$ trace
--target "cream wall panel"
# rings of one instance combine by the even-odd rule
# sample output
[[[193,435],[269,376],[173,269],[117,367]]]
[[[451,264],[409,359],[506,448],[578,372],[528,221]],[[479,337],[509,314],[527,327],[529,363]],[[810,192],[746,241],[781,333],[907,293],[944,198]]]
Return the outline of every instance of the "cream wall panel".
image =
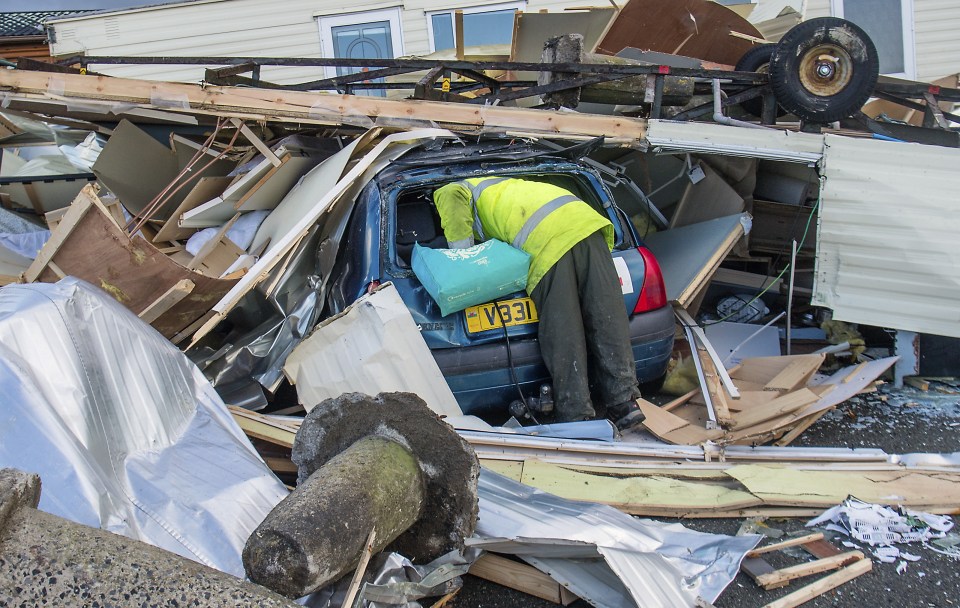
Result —
[[[822,170],[823,178],[814,303],[831,308],[839,320],[931,334],[960,337],[960,250],[956,245],[956,235],[960,233],[960,216],[955,211],[956,168],[960,165],[960,149],[827,135]]]

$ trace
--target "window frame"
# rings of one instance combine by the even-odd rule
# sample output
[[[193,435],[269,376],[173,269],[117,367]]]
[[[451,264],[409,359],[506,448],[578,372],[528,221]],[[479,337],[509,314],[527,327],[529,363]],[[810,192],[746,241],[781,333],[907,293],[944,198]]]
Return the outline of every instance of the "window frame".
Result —
[[[914,0],[899,0],[901,8],[901,19],[903,31],[903,38],[904,72],[886,73],[882,75],[915,80],[917,71],[916,64],[914,9]],[[831,14],[835,17],[844,18],[844,0],[831,0]]]
[[[402,23],[402,15],[400,6],[390,8],[331,15],[314,15],[317,21],[322,57],[329,58],[335,58],[335,53],[332,34],[332,28],[340,26],[347,26],[382,21],[386,21],[390,23],[392,49],[394,58],[405,56]],[[323,70],[326,78],[336,77],[336,66],[325,66]]]
[[[433,26],[433,17],[437,15],[446,14],[450,14],[452,28],[455,41],[457,36],[455,13],[457,10],[462,11],[464,15],[471,14],[502,11],[512,9],[516,12],[523,12],[526,7],[526,0],[521,0],[512,2],[503,2],[485,5],[481,5],[464,8],[455,8],[427,11],[424,12],[427,25],[427,29],[430,53],[437,52]]]

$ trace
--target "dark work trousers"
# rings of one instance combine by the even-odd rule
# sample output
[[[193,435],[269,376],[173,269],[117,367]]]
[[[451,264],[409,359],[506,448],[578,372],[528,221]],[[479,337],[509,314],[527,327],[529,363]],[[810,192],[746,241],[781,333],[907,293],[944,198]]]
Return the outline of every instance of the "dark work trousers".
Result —
[[[563,256],[542,278],[531,295],[539,314],[539,339],[541,352],[553,382],[556,417],[558,421],[572,421],[595,417],[590,388],[592,379],[598,397],[608,406],[618,405],[640,396],[630,342],[629,326],[618,276],[604,238],[599,231],[581,241]]]

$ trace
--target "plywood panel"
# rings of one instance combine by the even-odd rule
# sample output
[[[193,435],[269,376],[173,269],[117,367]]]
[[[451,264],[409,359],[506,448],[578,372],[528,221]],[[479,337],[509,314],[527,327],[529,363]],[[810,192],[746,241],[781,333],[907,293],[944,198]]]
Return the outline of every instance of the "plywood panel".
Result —
[[[169,339],[201,317],[234,285],[235,281],[215,279],[188,270],[161,253],[143,238],[128,236],[115,222],[98,198],[92,185],[87,186],[74,202],[28,271],[28,276],[42,282],[56,282],[60,277],[50,262],[65,274],[75,276],[103,289],[136,314],[140,314],[181,280],[188,279],[196,285],[191,293],[171,307],[150,324]]]
[[[616,20],[598,46],[598,53],[616,54],[626,46],[688,56],[723,64],[734,65],[753,44],[749,41],[729,35],[733,31],[762,39],[762,34],[744,18],[722,5],[704,0],[674,0],[670,2],[659,0],[632,0],[625,5]]]

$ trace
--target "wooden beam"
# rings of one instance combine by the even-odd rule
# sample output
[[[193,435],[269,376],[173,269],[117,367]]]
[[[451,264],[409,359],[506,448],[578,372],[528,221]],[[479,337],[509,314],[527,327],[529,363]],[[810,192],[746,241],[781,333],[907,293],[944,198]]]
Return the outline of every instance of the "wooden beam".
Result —
[[[622,143],[640,143],[646,136],[646,121],[629,117],[595,115],[545,110],[410,100],[395,100],[359,95],[331,95],[308,92],[210,86],[107,77],[8,70],[1,70],[0,89],[24,99],[46,99],[55,95],[76,101],[84,99],[117,101],[152,108],[159,92],[166,96],[184,100],[192,113],[282,122],[317,124],[345,124],[368,123],[370,118],[403,118],[435,123],[459,131],[475,132],[480,129],[487,129],[556,135],[606,136]]]
[[[245,122],[234,117],[231,121],[254,147],[275,167],[279,167],[281,163],[281,159],[247,126]]]
[[[234,406],[227,406],[236,422],[247,435],[277,445],[288,448],[292,448],[296,430],[257,413]]]
[[[773,602],[767,604],[762,608],[793,608],[800,605],[868,572],[872,569],[872,562],[868,559],[862,559],[849,566],[819,580]]]
[[[864,554],[859,551],[851,551],[841,554],[784,568],[758,576],[754,581],[765,590],[769,590],[785,586],[793,580],[811,575],[841,568],[864,559]]]
[[[175,284],[156,300],[141,312],[137,315],[148,324],[153,322],[171,308],[190,294],[195,287],[195,283],[188,279],[182,279]]]
[[[490,553],[485,553],[470,567],[469,574],[539,598],[558,604],[567,605],[577,597],[568,591],[554,579],[532,566]],[[563,594],[560,590],[568,592]]]
[[[755,549],[747,553],[745,557],[752,558],[770,552],[780,550],[786,548],[804,544],[818,540],[822,540],[824,537],[823,533],[818,532],[790,539]]]

